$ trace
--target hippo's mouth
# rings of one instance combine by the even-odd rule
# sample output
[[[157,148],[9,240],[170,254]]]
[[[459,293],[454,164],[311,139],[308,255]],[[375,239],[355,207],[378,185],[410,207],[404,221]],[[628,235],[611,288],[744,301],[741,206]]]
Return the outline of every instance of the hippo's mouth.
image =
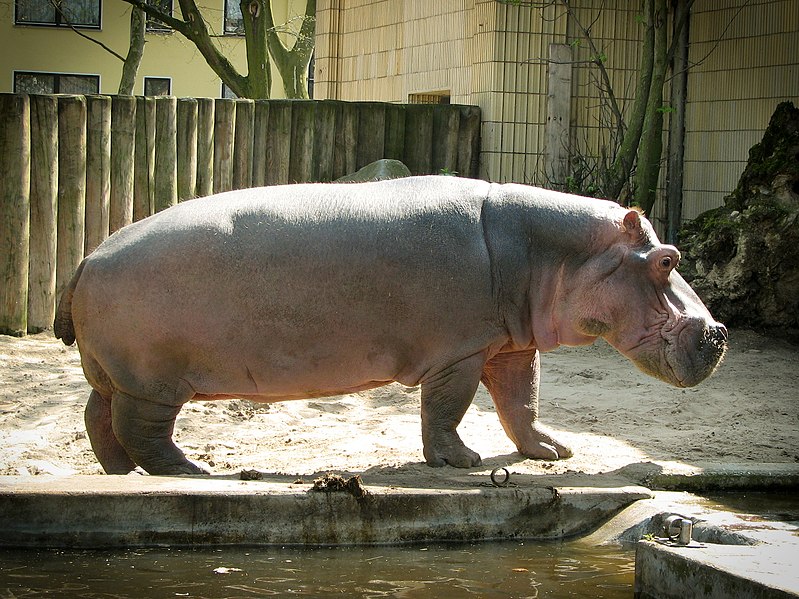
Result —
[[[682,324],[663,336],[664,342],[661,362],[664,366],[656,376],[677,387],[692,387],[709,377],[716,369],[722,360],[727,348],[727,332],[723,326],[716,323],[709,324],[702,321],[685,319]]]

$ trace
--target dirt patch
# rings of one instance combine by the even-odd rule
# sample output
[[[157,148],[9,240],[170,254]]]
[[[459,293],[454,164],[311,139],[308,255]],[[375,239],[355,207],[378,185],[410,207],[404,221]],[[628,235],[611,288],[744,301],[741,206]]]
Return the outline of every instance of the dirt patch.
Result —
[[[732,330],[728,356],[716,374],[696,388],[674,389],[637,371],[634,366],[603,342],[587,348],[562,348],[542,356],[541,419],[575,449],[574,458],[556,462],[530,461],[519,455],[503,431],[488,393],[481,387],[459,430],[466,444],[482,455],[484,464],[472,472],[487,474],[496,467],[506,467],[514,474],[607,473],[631,464],[656,460],[682,463],[799,462],[799,347],[745,330]],[[188,403],[177,418],[175,440],[191,459],[205,461],[214,473],[233,475],[248,469],[294,476],[309,476],[330,471],[360,475],[368,485],[370,475],[411,477],[418,486],[434,486],[441,470],[423,465],[419,410],[419,390],[395,385],[325,400],[294,401],[265,405],[238,400]],[[0,474],[94,474],[102,472],[90,448],[83,422],[83,410],[90,390],[82,374],[77,348],[65,347],[47,332],[20,339],[0,335]]]

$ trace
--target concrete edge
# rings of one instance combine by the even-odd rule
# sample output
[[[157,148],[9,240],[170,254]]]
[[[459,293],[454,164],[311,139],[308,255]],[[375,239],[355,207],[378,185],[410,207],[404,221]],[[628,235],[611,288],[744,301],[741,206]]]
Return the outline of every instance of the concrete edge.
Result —
[[[672,491],[695,491],[708,492],[746,489],[751,490],[764,490],[786,488],[799,488],[799,464],[789,463],[702,463],[688,464],[656,461],[628,465],[613,473],[653,490]]]
[[[671,547],[644,540],[636,545],[634,596],[638,599],[692,599],[720,597],[745,597],[749,599],[783,599],[799,597],[799,575],[795,565],[794,555],[779,546],[707,545],[701,548]]]
[[[597,527],[625,507],[652,494],[640,487],[603,488],[581,487],[481,487],[466,489],[423,489],[364,486],[368,494],[360,498],[344,492],[309,492],[310,485],[255,481],[241,481],[209,477],[143,477],[71,476],[63,477],[0,477],[0,547],[85,547],[183,545],[302,545],[306,546],[403,544],[424,542],[526,539],[554,539],[578,535]]]

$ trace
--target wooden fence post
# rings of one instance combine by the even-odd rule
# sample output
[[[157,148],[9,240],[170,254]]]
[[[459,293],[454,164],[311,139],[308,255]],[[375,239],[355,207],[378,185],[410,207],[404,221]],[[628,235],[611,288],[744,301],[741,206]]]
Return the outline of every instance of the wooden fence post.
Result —
[[[551,184],[564,186],[568,172],[568,166],[570,150],[570,123],[572,80],[572,49],[570,45],[564,44],[550,44],[549,48],[547,86],[547,123],[545,131],[545,143],[544,147],[545,157],[545,176]]]
[[[334,162],[336,115],[336,103],[329,101],[321,101],[316,104],[314,141],[314,167],[313,180],[319,182],[328,182],[333,180]]]
[[[197,176],[198,126],[198,101],[193,98],[179,98],[177,102],[177,187],[178,201],[184,201],[196,197]]]
[[[463,177],[478,178],[479,174],[480,135],[481,117],[480,108],[476,106],[461,106],[458,142],[457,170]]]
[[[433,140],[433,105],[416,104],[406,106],[405,156],[403,161],[408,167],[412,174],[416,175],[433,174],[432,156]]]
[[[289,183],[302,183],[312,181],[314,168],[313,163],[314,141],[315,102],[307,100],[293,100],[292,105],[292,119],[290,160],[289,167]]]
[[[29,198],[30,156],[29,105],[28,96],[22,95],[0,94],[0,170],[0,247],[4,248],[0,255],[0,333],[21,336],[27,333],[27,309],[30,213]]]
[[[85,219],[84,256],[89,254],[109,236],[110,180],[111,130],[111,99],[107,96],[91,95],[86,97],[87,113],[86,140],[86,198]]]
[[[87,109],[85,96],[58,96],[58,133],[59,155],[58,178],[58,243],[56,281],[56,296],[59,298],[84,256],[86,184],[86,129]]]
[[[133,220],[137,221],[151,215],[154,211],[154,180],[155,158],[155,99],[151,97],[136,97],[136,116],[134,188]]]
[[[249,99],[237,99],[236,106],[233,159],[233,189],[242,189],[252,187],[254,112],[254,101]]]
[[[235,100],[229,99],[217,99],[215,108],[214,121],[214,171],[213,192],[218,193],[233,189],[233,148],[235,136],[235,113],[236,107]]]
[[[267,170],[268,166],[267,153],[267,141],[269,134],[269,124],[270,100],[256,100],[254,108],[253,141],[252,178],[252,186],[257,187],[266,185],[268,180]]]
[[[155,186],[154,207],[156,212],[177,204],[177,162],[176,111],[177,105],[175,97],[162,97],[155,98],[156,106]]]
[[[291,159],[292,101],[286,100],[274,100],[270,102],[269,117],[269,133],[267,137],[267,185],[285,184],[289,182],[289,166]]]
[[[197,130],[197,160],[196,193],[198,197],[204,197],[212,194],[214,185],[214,137],[215,101],[211,98],[198,98]]]
[[[460,121],[460,113],[448,105],[434,105],[433,112],[433,145],[432,165],[434,173],[441,173],[454,174],[457,170],[458,140],[458,133]]]
[[[385,141],[385,108],[382,103],[360,103],[358,107],[359,115],[358,124],[356,158],[356,170],[384,157]]]
[[[405,106],[400,104],[390,104],[386,106],[385,121],[385,144],[384,157],[390,159],[403,160],[405,149]]]
[[[31,95],[30,100],[30,149],[30,225],[27,329],[29,333],[36,333],[52,327],[55,313],[57,230],[58,162],[58,104],[56,95]]]
[[[109,234],[131,223],[133,218],[134,169],[135,159],[136,105],[136,99],[131,96],[114,96],[112,100],[111,115],[111,189],[109,215]]]
[[[354,173],[357,169],[357,159],[356,152],[358,129],[358,114],[356,105],[348,102],[337,102],[336,123],[334,166],[333,179]]]

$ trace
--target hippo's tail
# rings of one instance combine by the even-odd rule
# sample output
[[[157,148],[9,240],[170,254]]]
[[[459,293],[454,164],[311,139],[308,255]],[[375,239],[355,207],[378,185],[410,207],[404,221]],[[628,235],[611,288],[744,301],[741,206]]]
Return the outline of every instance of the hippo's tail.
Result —
[[[56,312],[54,323],[54,331],[55,337],[61,339],[65,345],[70,346],[75,342],[75,334],[72,315],[72,298],[79,278],[84,267],[85,261],[82,261],[61,296]]]

